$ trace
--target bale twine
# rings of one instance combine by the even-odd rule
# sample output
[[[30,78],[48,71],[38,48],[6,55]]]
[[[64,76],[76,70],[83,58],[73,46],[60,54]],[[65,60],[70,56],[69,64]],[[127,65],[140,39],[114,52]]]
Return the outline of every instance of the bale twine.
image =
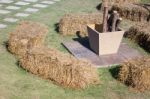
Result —
[[[54,49],[50,49],[45,47],[41,47],[39,48],[34,48],[28,51],[26,55],[20,59],[20,63],[23,68],[34,74],[38,75],[42,77],[53,81],[58,84],[64,86],[62,87],[77,88],[84,88],[89,86],[90,85],[94,85],[99,84],[99,78],[97,70],[93,65],[85,61],[81,61],[73,57],[74,56],[64,54]]]
[[[119,80],[132,88],[138,91],[141,91],[150,90],[150,57],[141,57],[143,58],[139,58],[128,61],[122,64],[120,69],[119,76]]]
[[[130,28],[129,29],[126,33],[125,36],[126,37],[140,45],[142,47],[149,52],[150,52],[150,27],[149,29],[150,23],[137,23],[137,24],[133,26]]]
[[[149,17],[150,14],[148,10],[143,7],[142,6],[128,3],[119,4],[121,3],[117,3],[113,5],[111,10],[113,11],[114,10],[118,11],[121,16],[121,17],[134,21],[148,21]]]
[[[46,35],[48,31],[47,27],[44,25],[39,23],[27,21],[22,21],[19,25],[14,32],[10,33],[10,35],[8,43],[8,47],[9,51],[16,55],[21,56],[25,54],[27,50],[31,48],[32,47],[40,46],[43,45]]]
[[[98,24],[102,23],[102,15],[99,13],[94,13],[90,14],[67,14],[60,20],[59,27],[59,32],[64,35],[74,35],[78,32],[80,32],[80,34],[84,36],[87,35],[87,25],[90,24]]]

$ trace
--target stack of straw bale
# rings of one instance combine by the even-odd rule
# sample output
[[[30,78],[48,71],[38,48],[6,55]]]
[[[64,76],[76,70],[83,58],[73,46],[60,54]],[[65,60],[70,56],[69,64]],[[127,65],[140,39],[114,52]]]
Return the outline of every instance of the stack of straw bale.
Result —
[[[74,35],[78,32],[80,32],[80,34],[84,36],[85,35],[87,35],[87,25],[90,24],[98,24],[102,23],[102,15],[99,13],[93,13],[91,14],[67,14],[60,20],[59,27],[59,32],[64,35]]]
[[[137,3],[141,1],[142,0],[109,0],[114,2],[117,3]]]
[[[34,48],[29,51],[28,52],[20,61],[21,66],[32,73],[53,81],[56,83],[65,87],[74,88],[84,88],[89,86],[90,85],[95,85],[99,83],[99,77],[97,72],[96,67],[85,61],[81,61],[73,57],[74,56],[64,54],[54,49],[50,49],[45,47],[41,47],[39,48]]]
[[[8,48],[10,52],[19,56],[23,56],[30,47],[34,47],[43,45],[44,43],[45,38],[48,31],[47,27],[44,25],[39,23],[28,21],[24,21],[20,23],[19,26],[17,26],[16,30],[11,33],[10,34],[9,40],[8,43],[9,44]]]
[[[150,90],[150,57],[141,57],[143,58],[139,58],[128,61],[122,64],[120,69],[119,76],[119,80],[132,88],[138,91],[141,91]]]
[[[108,5],[109,9],[110,10],[111,10],[113,5],[117,3],[121,5],[126,3],[130,3],[135,4],[140,2],[142,0],[101,0],[104,2],[108,2],[109,7]],[[103,4],[102,2],[101,10],[103,10]]]
[[[150,52],[150,27],[149,29],[150,23],[144,23],[146,22],[142,23],[138,23],[133,26],[126,32],[125,37],[126,37],[132,40],[138,44],[142,47],[149,52]]]
[[[15,31],[10,34],[9,43],[9,47],[8,45],[9,51],[18,56],[20,65],[25,69],[32,73],[40,76],[46,79],[51,80],[58,84],[64,86],[62,87],[77,88],[84,88],[89,86],[90,85],[95,85],[99,83],[99,77],[98,72],[95,66],[94,66],[90,63],[86,61],[82,61],[77,59],[70,55],[66,55],[59,51],[55,49],[50,49],[45,46],[44,45],[44,41],[46,34],[48,31],[46,27],[46,26],[33,22],[28,22],[24,21],[19,25]]]
[[[141,1],[142,0],[101,0],[104,2],[113,3],[111,2],[116,3],[137,3]]]
[[[128,3],[119,4],[121,3],[117,3],[113,5],[111,10],[113,11],[114,10],[118,11],[121,16],[121,17],[132,20],[133,21],[148,21],[150,13],[149,12],[149,11],[142,6]]]

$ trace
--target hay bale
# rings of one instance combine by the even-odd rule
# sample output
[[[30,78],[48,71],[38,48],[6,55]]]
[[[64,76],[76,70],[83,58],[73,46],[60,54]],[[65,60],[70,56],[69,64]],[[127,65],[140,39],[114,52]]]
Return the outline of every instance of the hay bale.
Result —
[[[137,3],[141,1],[142,0],[109,0],[116,3]]]
[[[47,27],[45,25],[35,22],[26,21],[22,21],[19,25],[14,32],[10,33],[10,35],[8,43],[8,47],[9,51],[16,55],[21,56],[25,54],[27,50],[31,48],[32,47],[40,46],[43,45],[46,35],[48,31]]]
[[[94,85],[99,83],[99,78],[97,70],[93,65],[87,62],[78,60],[72,56],[64,54],[54,49],[50,49],[45,47],[42,47],[38,48],[34,48],[29,51],[28,52],[25,56],[20,59],[20,63],[23,68],[34,74],[38,75],[42,77],[53,81],[56,83],[65,87],[74,88],[84,88],[89,86],[90,85]]]
[[[109,10],[111,10],[113,5],[117,3],[118,4],[123,5],[121,4],[129,3],[133,4],[141,2],[141,0],[101,0],[103,1],[102,3],[101,9],[103,12],[103,7],[104,9],[103,4],[103,3],[104,2],[107,1],[109,6]]]
[[[150,52],[150,27],[149,29],[150,23],[138,23],[136,24],[130,28],[129,29],[126,33],[125,36],[126,37],[138,44],[142,47],[149,52]]]
[[[134,21],[148,21],[150,13],[148,10],[143,7],[139,5],[132,4],[128,3],[120,4],[121,3],[117,3],[113,5],[111,10],[113,11],[114,10],[118,11],[121,16],[121,17]]]
[[[90,24],[98,24],[102,23],[102,15],[99,13],[93,13],[91,14],[67,14],[60,20],[59,27],[59,32],[64,35],[75,35],[76,32],[80,32],[81,35],[87,35],[87,25]]]
[[[119,80],[132,88],[133,88],[138,91],[150,90],[150,57],[144,57],[140,58],[137,58],[126,62],[122,64],[120,69],[119,76]]]
[[[10,34],[9,42],[9,46],[8,47],[10,51],[18,56],[20,65],[25,69],[34,74],[39,75],[44,78],[51,80],[52,80],[56,83],[65,87],[76,88],[84,88],[88,86],[93,84],[94,85],[99,83],[99,76],[96,67],[95,67],[91,64],[87,62],[78,60],[72,56],[68,55],[66,55],[54,49],[50,49],[46,47],[44,47],[44,41],[46,34],[48,31],[46,26],[38,23],[24,21],[19,25],[15,31]]]
[[[106,2],[106,1],[111,4],[114,3],[137,3],[142,1],[140,0],[102,0],[102,2]]]

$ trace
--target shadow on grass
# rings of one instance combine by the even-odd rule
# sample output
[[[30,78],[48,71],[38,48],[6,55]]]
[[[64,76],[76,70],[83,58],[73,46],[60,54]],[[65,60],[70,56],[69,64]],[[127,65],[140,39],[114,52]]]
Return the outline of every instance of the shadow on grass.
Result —
[[[114,66],[116,67],[111,67],[109,70],[110,73],[113,78],[118,79],[119,72],[120,68],[120,66]]]
[[[102,3],[101,3],[97,5],[96,8],[97,10],[101,10],[102,6]]]
[[[54,25],[55,29],[56,32],[59,33],[59,23],[55,23]]]
[[[4,41],[2,45],[6,48],[7,52],[11,53],[8,48],[8,44],[9,46],[8,41]]]
[[[28,70],[23,68],[18,60],[16,63],[15,63],[17,67],[25,72],[30,72]]]
[[[138,48],[142,49],[144,51],[144,53],[146,53],[146,55],[149,55],[150,54],[150,46],[149,45],[150,42],[148,42],[149,36],[146,35],[144,34],[141,34],[136,37],[136,40],[133,39],[133,40],[129,37],[131,35],[130,32],[129,32],[130,30],[125,32],[125,34],[124,34],[124,38],[127,38],[129,40],[130,43],[128,43],[129,44],[129,46],[134,47],[135,46],[136,50]],[[134,43],[134,45],[132,43]],[[132,45],[131,45],[132,44]]]
[[[9,44],[8,45],[8,41],[4,41],[2,45],[6,48],[6,51],[13,55],[15,55],[13,56],[17,59],[16,63],[15,63],[18,68],[25,71],[25,72],[29,72],[25,69],[23,68],[22,67],[19,62],[18,59],[18,57],[16,55],[12,54],[8,48]]]

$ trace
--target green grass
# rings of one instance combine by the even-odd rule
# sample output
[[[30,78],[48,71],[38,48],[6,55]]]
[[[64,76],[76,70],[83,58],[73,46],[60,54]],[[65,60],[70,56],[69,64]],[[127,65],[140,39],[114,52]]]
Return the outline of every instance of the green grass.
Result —
[[[140,0],[144,3],[150,3],[150,1],[148,0]]]
[[[115,67],[102,69],[99,69],[99,73],[101,81],[101,85],[95,86],[91,86],[91,87],[84,90],[77,90],[65,89],[59,86],[55,85],[51,82],[40,78],[27,72],[20,67],[17,63],[17,59],[7,51],[4,41],[5,42],[8,40],[9,34],[12,30],[13,31],[16,26],[16,24],[9,24],[9,27],[6,29],[0,30],[0,99],[149,99],[150,95],[150,91],[143,93],[136,93],[129,91],[127,87],[119,82],[114,78],[114,74],[116,73]],[[38,12],[25,19],[26,20],[30,20],[40,22],[46,24],[49,28],[49,32],[46,39],[46,43],[48,47],[52,47],[64,52],[67,53],[66,49],[61,45],[62,42],[77,37],[75,36],[63,36],[56,32],[55,30],[55,26],[54,24],[58,23],[61,17],[66,13],[82,13],[97,12],[96,7],[100,2],[100,0],[62,0],[62,1],[48,7],[48,8],[40,10],[40,12]],[[123,23],[123,27],[127,28],[128,24],[129,23]],[[0,19],[0,22],[3,22],[2,18],[6,16],[2,16]],[[27,6],[23,7],[25,8],[19,10],[19,11],[23,11]]]

